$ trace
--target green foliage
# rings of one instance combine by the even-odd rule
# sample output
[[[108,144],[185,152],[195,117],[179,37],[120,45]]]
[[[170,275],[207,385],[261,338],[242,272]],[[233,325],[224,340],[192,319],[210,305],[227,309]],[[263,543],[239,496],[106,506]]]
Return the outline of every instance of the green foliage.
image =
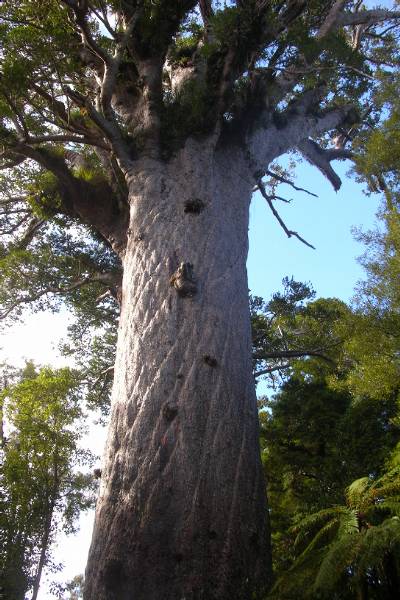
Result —
[[[206,86],[201,82],[188,79],[182,85],[176,93],[167,93],[164,98],[164,104],[161,119],[161,136],[164,153],[168,153],[176,150],[181,147],[187,135],[197,135],[205,132],[209,126],[210,112],[211,106]]]
[[[400,503],[400,470],[394,469],[375,480],[369,477],[365,477],[352,483],[347,490],[348,505],[319,511],[301,520],[295,527],[297,556],[287,576],[278,580],[270,597],[293,598],[296,588],[298,573],[304,584],[302,570],[304,563],[308,565],[308,586],[295,597],[314,598],[329,598],[345,583],[349,589],[358,589],[371,586],[371,598],[390,598],[396,587],[400,570],[400,521],[399,517]]]
[[[383,111],[384,117],[377,127],[377,117],[372,121],[371,125],[357,141],[355,146],[357,150],[356,161],[356,171],[362,179],[366,180],[371,191],[377,191],[382,185],[382,176],[386,184],[392,192],[399,192],[399,184],[398,167],[400,159],[400,78],[398,73],[395,69],[389,73],[379,70],[376,75],[379,82],[374,98],[374,111]]]
[[[194,53],[197,49],[203,33],[203,28],[195,21],[191,19],[188,23],[184,24],[181,28],[180,36],[176,38],[175,42],[170,45],[168,53],[168,60],[172,66],[176,67],[179,66],[183,67],[188,65]]]
[[[81,397],[75,373],[68,369],[53,370],[45,367],[37,373],[29,363],[17,382],[6,387],[1,394],[5,419],[9,432],[3,444],[0,472],[0,585],[8,600],[23,600],[27,591],[39,585],[42,567],[51,563],[51,546],[60,529],[72,534],[76,529],[76,522],[80,512],[93,505],[93,481],[91,475],[82,473],[78,469],[93,464],[91,453],[80,448],[79,441],[83,431]]]
[[[61,225],[67,225],[65,221],[61,224],[54,225],[42,230],[41,234],[37,236],[34,243],[27,249],[13,248],[0,259],[0,271],[3,283],[0,294],[0,298],[4,313],[12,313],[12,318],[18,318],[27,304],[35,310],[50,309],[57,309],[62,301],[81,311],[89,294],[92,304],[92,311],[96,310],[95,298],[105,290],[100,274],[110,272],[110,283],[113,273],[117,276],[120,270],[119,261],[112,252],[90,236],[90,232],[82,227],[69,230]],[[86,281],[93,284],[89,293],[82,289]]]
[[[324,378],[328,374],[334,372],[341,357],[342,344],[345,337],[349,335],[348,320],[351,310],[345,303],[337,299],[320,299],[313,301],[315,293],[310,285],[301,283],[285,278],[283,282],[283,292],[275,293],[268,303],[257,297],[250,297],[250,304],[252,319],[254,368],[256,375],[264,372],[268,381],[274,385],[285,380],[293,374],[302,377],[303,372]]]
[[[221,44],[229,45],[235,32],[239,26],[245,27],[246,25],[244,19],[239,21],[239,9],[235,6],[228,6],[221,10],[216,11],[211,20],[211,24],[215,38]]]
[[[384,469],[387,458],[395,447],[399,436],[399,429],[394,420],[397,414],[397,404],[395,399],[378,401],[367,398],[353,403],[351,395],[343,391],[332,390],[326,383],[310,375],[304,378],[290,378],[272,400],[264,401],[265,410],[260,413],[262,456],[268,478],[268,491],[271,514],[272,536],[275,568],[278,573],[285,572],[292,560],[294,548],[290,527],[301,518],[308,514],[345,501],[344,489],[354,479],[366,473],[377,474]]]

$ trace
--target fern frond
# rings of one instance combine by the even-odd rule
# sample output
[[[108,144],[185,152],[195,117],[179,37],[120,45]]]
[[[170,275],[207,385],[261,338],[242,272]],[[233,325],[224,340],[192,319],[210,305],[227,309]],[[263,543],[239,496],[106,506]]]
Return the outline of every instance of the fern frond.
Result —
[[[305,558],[301,565],[294,564],[290,569],[277,579],[268,596],[268,600],[299,600],[300,596],[303,599],[311,597],[315,600],[315,596],[312,596],[312,589],[315,578],[324,555],[325,549],[320,549],[309,555]]]
[[[295,548],[299,546],[306,539],[318,528],[319,528],[325,523],[330,520],[335,519],[339,520],[342,513],[347,512],[348,508],[341,506],[334,506],[336,507],[327,508],[307,516],[300,521],[296,526],[292,528],[292,532],[297,533],[297,536],[294,543]]]
[[[313,588],[315,592],[329,592],[335,587],[345,572],[354,562],[359,552],[361,543],[359,532],[355,535],[345,535],[330,546],[326,555],[321,563]]]
[[[379,502],[370,509],[367,514],[375,515],[381,513],[389,515],[396,516],[400,517],[400,497],[395,497],[397,498],[385,500],[381,502]]]
[[[379,486],[372,486],[370,490],[371,499],[379,498],[383,498],[400,495],[400,477],[398,481],[389,482],[385,485]]]
[[[347,511],[343,511],[340,518],[340,525],[338,531],[338,537],[340,538],[344,535],[350,535],[358,533],[359,529],[358,514],[356,510],[352,510],[348,509]]]
[[[359,554],[356,566],[360,574],[364,573],[369,569],[381,564],[386,554],[400,545],[400,520],[397,516],[385,520],[382,524],[372,527],[365,531],[361,537],[361,545],[359,550]]]
[[[371,483],[370,477],[364,477],[356,480],[351,483],[346,490],[346,499],[348,504],[351,508],[355,508],[359,509],[365,499],[365,495]]]
[[[340,521],[338,518],[334,518],[323,526],[318,532],[300,555],[295,562],[296,567],[299,567],[303,562],[307,558],[316,550],[327,546],[332,540],[337,533],[338,529],[340,525]]]

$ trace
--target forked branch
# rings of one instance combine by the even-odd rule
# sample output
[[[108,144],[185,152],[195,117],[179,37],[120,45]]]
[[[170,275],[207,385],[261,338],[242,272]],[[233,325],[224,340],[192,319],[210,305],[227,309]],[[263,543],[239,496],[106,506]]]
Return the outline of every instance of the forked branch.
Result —
[[[330,164],[332,160],[340,160],[352,158],[353,153],[343,148],[325,149],[321,147],[314,141],[310,139],[305,139],[298,144],[298,148],[303,155],[308,161],[319,169],[332,185],[335,191],[339,190],[341,186],[341,180]]]
[[[265,185],[260,178],[257,183],[257,187],[267,202],[274,216],[277,220],[280,225],[285,232],[288,238],[295,237],[304,244],[310,248],[315,249],[315,247],[307,241],[295,231],[289,230],[273,204],[273,197],[268,194],[265,188]]]

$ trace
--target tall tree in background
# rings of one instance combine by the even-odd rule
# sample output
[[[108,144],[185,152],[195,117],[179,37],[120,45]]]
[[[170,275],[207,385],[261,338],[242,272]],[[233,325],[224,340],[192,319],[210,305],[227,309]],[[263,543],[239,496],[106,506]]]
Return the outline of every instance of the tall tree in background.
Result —
[[[361,1],[280,1],[251,0],[232,2],[149,0],[49,0],[40,3],[21,0],[0,3],[2,50],[0,84],[2,166],[7,175],[2,181],[2,231],[6,239],[2,249],[4,317],[30,302],[43,307],[50,294],[65,294],[79,310],[90,293],[105,310],[115,300],[121,309],[110,428],[84,593],[87,599],[132,598],[149,600],[190,598],[243,599],[262,589],[270,575],[264,484],[259,456],[257,414],[250,352],[251,346],[246,267],[249,200],[256,184],[289,237],[301,237],[282,222],[263,176],[277,182],[281,176],[270,168],[273,160],[290,150],[298,150],[328,178],[337,191],[341,183],[330,162],[351,156],[349,146],[364,118],[371,118],[370,92],[373,87],[373,69],[400,18],[399,11],[365,10]],[[390,69],[395,65],[394,42],[384,57]]]
[[[78,388],[75,374],[68,369],[53,371],[46,368],[37,373],[32,364],[28,364],[19,380],[4,389],[0,397],[9,434],[4,436],[1,450],[0,483],[0,596],[11,600],[24,600],[28,591],[32,600],[36,600],[44,567],[52,564],[51,546],[61,529],[70,533],[74,532],[80,511],[93,505],[93,476],[82,473],[79,468],[92,463],[92,455],[79,447],[79,439],[82,433],[81,395]]]

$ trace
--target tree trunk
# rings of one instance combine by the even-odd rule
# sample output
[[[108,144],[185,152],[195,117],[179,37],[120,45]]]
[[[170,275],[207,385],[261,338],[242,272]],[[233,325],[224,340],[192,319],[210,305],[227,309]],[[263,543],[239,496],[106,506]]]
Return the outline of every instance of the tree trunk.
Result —
[[[31,600],[37,600],[38,596],[43,569],[45,565],[46,558],[49,542],[54,505],[51,503],[48,514],[45,520],[44,529],[40,547],[40,551],[39,560],[36,571],[33,581],[32,590],[32,595]]]
[[[130,182],[131,217],[128,244],[124,261],[124,280],[111,422],[95,525],[85,582],[85,600],[239,600],[256,597],[253,590],[262,588],[270,569],[264,484],[259,453],[257,408],[251,364],[251,344],[246,265],[248,246],[248,213],[252,182],[241,154],[214,153],[207,145],[191,142],[169,163],[145,161]],[[193,284],[189,264],[193,265]]]

